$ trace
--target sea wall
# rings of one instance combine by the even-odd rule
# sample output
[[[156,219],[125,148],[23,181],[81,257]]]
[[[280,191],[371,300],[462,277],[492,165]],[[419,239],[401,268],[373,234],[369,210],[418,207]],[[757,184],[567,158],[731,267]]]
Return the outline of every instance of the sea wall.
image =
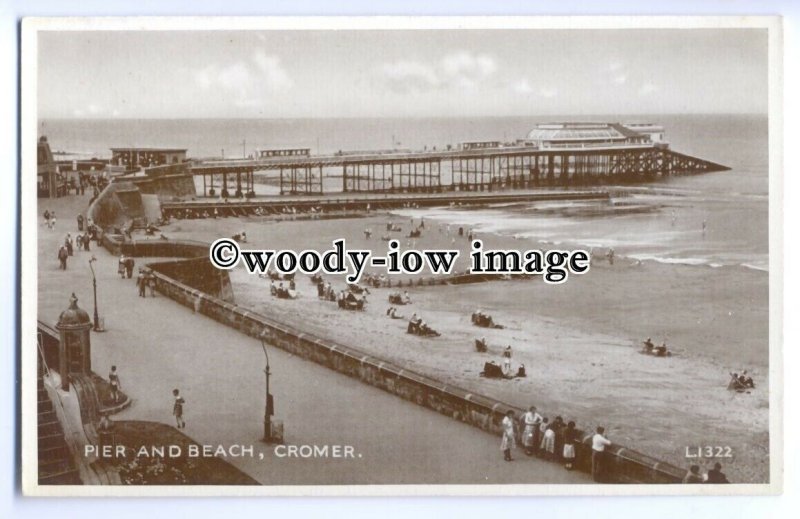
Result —
[[[182,198],[196,196],[196,191],[193,176],[189,174],[173,174],[173,175],[138,177],[130,180],[132,183],[137,186],[142,193],[147,194],[155,194],[162,200],[170,200],[175,197]]]
[[[403,368],[360,351],[304,332],[183,283],[167,274],[174,265],[152,264],[156,281],[156,289],[161,293],[199,313],[300,357],[310,360],[455,419],[497,435],[501,435],[501,421],[508,410],[513,410],[519,416],[525,411],[494,399],[447,384]],[[671,465],[614,443],[607,451],[607,479],[619,483],[680,483],[685,471]],[[590,472],[591,448],[591,434],[580,430],[581,443],[577,448],[577,469]]]
[[[144,214],[140,190],[130,182],[113,182],[104,188],[87,209],[85,216],[94,222],[102,229],[115,226],[119,226],[134,218],[141,218]]]

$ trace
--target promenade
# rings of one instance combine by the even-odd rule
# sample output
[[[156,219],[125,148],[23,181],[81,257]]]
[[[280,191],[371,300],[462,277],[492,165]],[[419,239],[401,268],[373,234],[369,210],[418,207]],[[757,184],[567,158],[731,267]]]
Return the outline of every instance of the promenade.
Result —
[[[589,483],[586,474],[565,471],[560,465],[529,458],[519,450],[514,453],[515,463],[504,462],[500,448],[500,438],[460,423],[278,349],[268,347],[272,376],[269,384],[275,400],[276,419],[283,421],[287,445],[353,446],[354,459],[276,457],[273,447],[262,444],[264,403],[264,355],[259,342],[161,296],[139,298],[133,279],[120,279],[116,272],[118,259],[92,243],[92,252],[75,251],[65,272],[58,269],[57,248],[67,232],[77,235],[75,217],[87,205],[89,196],[40,201],[37,213],[56,210],[59,224],[51,231],[38,219],[38,275],[39,319],[54,324],[68,303],[69,294],[75,292],[83,309],[92,314],[92,280],[88,260],[95,254],[100,315],[105,321],[106,333],[92,333],[92,369],[105,377],[112,365],[118,365],[123,389],[134,403],[114,419],[173,422],[171,389],[180,388],[185,400],[186,433],[200,444],[253,447],[255,456],[226,459],[263,484],[362,484]],[[146,258],[136,258],[137,266],[147,263]]]

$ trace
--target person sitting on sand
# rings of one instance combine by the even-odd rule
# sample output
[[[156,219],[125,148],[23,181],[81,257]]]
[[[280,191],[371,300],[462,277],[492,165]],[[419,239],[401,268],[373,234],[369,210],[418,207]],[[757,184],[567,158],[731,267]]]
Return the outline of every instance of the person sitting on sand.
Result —
[[[649,336],[645,342],[644,340],[644,351],[649,354],[653,352],[654,346],[652,342],[650,337]]]
[[[407,290],[405,290],[403,296],[403,303],[406,304],[411,304],[411,299]]]
[[[655,351],[656,355],[661,356],[663,356],[667,354],[668,349],[665,341],[661,343],[663,344],[662,345],[655,347]]]
[[[488,349],[488,344],[487,344],[485,336],[483,336],[479,339],[475,339],[475,346],[477,351],[480,352],[486,352]]]
[[[742,374],[743,379],[744,377],[743,383],[745,387],[750,388],[754,388],[755,387],[753,379],[748,375],[747,374],[747,370],[744,370]]]
[[[746,387],[741,381],[739,374],[734,372],[735,373],[730,373],[731,378],[728,385],[727,389],[732,390],[739,392],[744,392],[746,389]]]

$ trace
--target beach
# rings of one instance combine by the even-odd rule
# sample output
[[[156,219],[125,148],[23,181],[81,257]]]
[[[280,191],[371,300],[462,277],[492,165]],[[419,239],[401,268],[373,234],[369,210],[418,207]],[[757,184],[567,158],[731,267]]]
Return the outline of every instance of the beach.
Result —
[[[297,276],[297,300],[271,298],[268,281],[239,268],[230,271],[236,302],[314,334],[336,340],[437,379],[523,407],[535,405],[548,417],[559,415],[587,429],[604,424],[611,440],[682,467],[694,462],[705,466],[721,460],[733,482],[764,482],[768,476],[769,457],[768,410],[768,273],[751,268],[661,263],[619,256],[612,266],[598,248],[590,272],[559,285],[546,285],[541,279],[497,281],[467,285],[443,285],[407,288],[414,303],[397,309],[406,318],[415,312],[442,335],[434,339],[405,334],[406,320],[387,318],[389,288],[371,288],[365,312],[347,312],[316,298],[316,289],[307,276]],[[162,230],[169,238],[210,240],[246,231],[249,248],[302,250],[307,248],[328,249],[333,239],[346,238],[349,248],[368,248],[381,255],[387,246],[380,238],[390,221],[402,227],[404,237],[413,226],[405,215],[375,214],[363,218],[343,220],[275,221],[255,217],[175,221]],[[456,271],[467,269],[468,240],[457,233],[458,224],[427,220],[420,239],[402,238],[400,247],[461,249]],[[513,348],[513,368],[524,363],[528,377],[509,380],[486,379],[480,376],[485,361],[500,362],[502,350],[509,345]],[[548,249],[547,243],[528,237],[479,232],[485,248]],[[758,387],[748,395],[727,391],[729,372],[747,369]],[[708,446],[731,447],[731,459],[687,459],[687,450]],[[648,336],[658,345],[665,340],[675,355],[663,359],[637,353]],[[478,308],[491,315],[504,329],[485,329],[472,326],[469,315]],[[487,353],[476,353],[473,340],[483,335],[490,345]],[[343,277],[327,276],[337,291],[345,288]],[[410,276],[391,277],[407,283]],[[372,229],[371,239],[365,237],[364,229]]]

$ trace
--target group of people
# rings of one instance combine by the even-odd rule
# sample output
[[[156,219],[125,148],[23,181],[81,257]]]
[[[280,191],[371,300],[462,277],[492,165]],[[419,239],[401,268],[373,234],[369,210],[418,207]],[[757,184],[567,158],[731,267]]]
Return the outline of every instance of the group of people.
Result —
[[[407,327],[407,333],[424,337],[437,337],[441,334],[432,328],[420,317],[415,312],[409,319]]]
[[[256,206],[258,207],[237,206],[225,207],[224,206],[211,209],[189,208],[171,210],[169,214],[163,215],[166,217],[173,217],[177,219],[202,219],[228,217],[259,216],[288,216],[307,215],[312,218],[316,218],[323,213],[323,207],[305,207],[284,206],[280,208]],[[226,203],[228,202],[227,198],[221,200]]]
[[[150,296],[155,298],[156,279],[151,269],[139,268],[136,282],[139,297],[146,297],[146,292],[149,287]]]
[[[128,279],[132,278],[133,270],[135,265],[135,261],[133,257],[127,256],[123,252],[120,256],[118,262],[118,273],[122,279],[123,278],[127,277]]]
[[[682,482],[685,484],[699,484],[703,483],[710,484],[726,484],[730,482],[722,471],[722,465],[718,462],[716,462],[713,467],[704,474],[701,471],[700,466],[695,464],[691,465]]]
[[[731,378],[728,385],[728,390],[734,390],[738,392],[743,392],[755,388],[755,384],[753,378],[748,374],[747,370],[743,370],[741,374],[734,372],[730,374]]]
[[[516,448],[517,438],[520,438],[525,454],[529,456],[536,456],[552,461],[562,461],[567,470],[573,470],[576,457],[576,446],[582,442],[574,421],[565,422],[561,416],[557,416],[552,420],[538,413],[536,406],[531,406],[518,422],[513,411],[508,410],[502,422],[503,434],[501,445],[505,461],[513,461],[511,454],[512,449]],[[593,439],[593,452],[595,440],[600,453],[610,442],[605,438],[603,428],[599,427]],[[599,475],[601,470],[600,461],[593,456],[593,475]]]
[[[293,299],[297,298],[296,285],[294,279],[290,279],[288,288],[283,285],[285,284],[281,281],[276,287],[274,280],[270,281],[270,294],[275,297],[282,299]]]
[[[496,328],[501,329],[504,327],[494,322],[492,316],[483,312],[483,311],[479,309],[472,313],[471,317],[471,321],[473,325],[481,327],[490,328]]]
[[[520,364],[515,374],[512,369],[512,349],[509,344],[503,351],[502,356],[502,364],[492,361],[485,362],[483,370],[480,375],[487,378],[511,378],[526,377],[527,375],[524,364]],[[480,352],[484,352],[488,351],[488,345],[485,336],[476,340],[476,350]]]
[[[45,224],[49,229],[54,229],[56,225],[56,215],[55,211],[45,210],[43,216],[44,216]]]
[[[643,343],[642,353],[648,354],[661,357],[672,355],[670,351],[669,351],[665,341],[659,346],[654,345],[654,344],[649,336]]]
[[[394,291],[389,294],[388,299],[389,302],[394,305],[407,305],[412,303],[410,296],[407,290],[402,293],[398,290],[399,291]]]

